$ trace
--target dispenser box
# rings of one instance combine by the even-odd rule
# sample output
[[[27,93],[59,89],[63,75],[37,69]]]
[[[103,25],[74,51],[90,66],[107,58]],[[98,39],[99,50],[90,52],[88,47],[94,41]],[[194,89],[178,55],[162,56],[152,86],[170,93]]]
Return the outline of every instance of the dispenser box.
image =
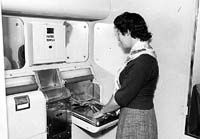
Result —
[[[40,91],[34,90],[36,91],[30,91],[12,95],[7,96],[7,101],[8,125],[9,139],[30,139],[34,136],[34,139],[46,139],[47,133],[46,128],[47,130],[47,126],[46,105],[46,100],[42,92]],[[16,90],[17,92],[17,87]]]
[[[65,60],[65,27],[63,24],[59,24],[39,23],[31,23],[27,25],[28,27],[27,31],[28,35],[27,42],[28,40],[29,54],[29,59],[30,65],[40,64],[51,63],[60,62],[64,62]]]

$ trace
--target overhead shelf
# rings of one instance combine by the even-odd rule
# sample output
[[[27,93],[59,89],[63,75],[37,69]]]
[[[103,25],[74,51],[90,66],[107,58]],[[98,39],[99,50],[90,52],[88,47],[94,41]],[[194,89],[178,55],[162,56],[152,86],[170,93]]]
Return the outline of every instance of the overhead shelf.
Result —
[[[79,19],[94,20],[98,20],[106,18],[109,14],[110,12],[110,8],[111,0],[62,0],[56,1],[58,0],[35,0],[31,1],[23,0],[2,0],[2,8],[3,14],[16,15],[22,15],[38,17],[47,17],[66,18]]]

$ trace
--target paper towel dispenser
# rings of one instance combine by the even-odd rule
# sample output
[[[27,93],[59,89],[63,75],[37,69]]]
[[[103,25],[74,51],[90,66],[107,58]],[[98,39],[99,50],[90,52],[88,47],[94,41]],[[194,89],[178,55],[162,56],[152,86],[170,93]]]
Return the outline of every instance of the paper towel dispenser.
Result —
[[[37,23],[28,24],[29,40],[29,46],[30,44],[29,51],[30,55],[29,56],[30,61],[29,61],[31,65],[34,64],[54,63],[57,62],[64,62],[65,60],[65,27],[62,23],[60,24],[41,23],[37,22]]]
[[[45,139],[47,126],[46,125],[47,118],[46,113],[46,100],[42,92],[38,90],[38,86],[36,82],[35,77],[34,75],[26,75],[19,77],[7,78],[6,81],[6,99],[7,105],[8,123],[9,139],[29,139],[33,137],[38,138]]]

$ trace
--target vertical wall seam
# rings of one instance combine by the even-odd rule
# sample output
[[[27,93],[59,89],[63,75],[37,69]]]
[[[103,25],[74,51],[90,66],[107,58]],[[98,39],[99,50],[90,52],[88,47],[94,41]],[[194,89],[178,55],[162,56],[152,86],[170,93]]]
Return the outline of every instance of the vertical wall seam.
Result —
[[[197,36],[198,24],[199,8],[199,0],[196,0],[196,4],[195,15],[194,30],[193,37],[192,47],[190,66],[190,76],[189,83],[188,98],[188,105],[189,107],[191,95],[192,93],[193,77],[193,69],[194,61],[195,51]]]

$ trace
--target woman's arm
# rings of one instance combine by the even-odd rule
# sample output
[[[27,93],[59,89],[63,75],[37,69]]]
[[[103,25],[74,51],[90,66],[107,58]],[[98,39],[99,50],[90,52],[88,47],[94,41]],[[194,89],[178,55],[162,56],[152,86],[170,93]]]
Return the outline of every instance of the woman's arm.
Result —
[[[147,80],[148,80],[149,76],[152,72],[154,61],[150,59],[148,58],[150,57],[141,57],[138,62],[134,64],[134,65],[130,67],[128,72],[125,76],[123,81],[121,85],[121,88],[117,90],[117,91],[115,94],[115,99],[118,105],[122,107],[127,107],[130,102],[137,96],[141,89],[144,85]]]
[[[102,110],[94,114],[94,118],[98,118],[102,116],[103,116],[104,113],[107,113],[115,111],[119,109],[120,107],[115,100],[115,98],[113,94],[112,96],[108,102],[103,108]]]
[[[115,98],[113,94],[111,98],[109,101],[104,107],[103,109],[102,109],[104,113],[106,113],[114,111],[119,109],[120,107],[115,100]]]
[[[118,109],[120,107],[127,107],[127,106],[138,94],[140,90],[144,84],[146,79],[148,78],[150,73],[152,72],[153,62],[153,61],[148,59],[150,58],[145,57],[143,58],[135,64],[129,68],[129,71],[124,78],[124,79],[121,85],[120,89],[117,90],[114,96],[113,94],[111,98],[109,101],[105,106],[99,113],[102,114],[101,116],[99,115],[97,116],[101,117],[103,114],[104,113],[111,112]],[[96,117],[96,114],[95,115]]]

